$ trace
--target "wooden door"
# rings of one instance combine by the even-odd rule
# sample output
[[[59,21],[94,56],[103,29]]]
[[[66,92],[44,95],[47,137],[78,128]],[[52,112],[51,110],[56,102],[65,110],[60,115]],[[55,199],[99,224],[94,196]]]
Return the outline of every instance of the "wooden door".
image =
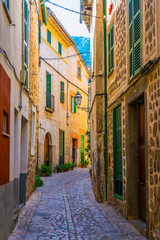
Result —
[[[49,139],[47,135],[45,136],[44,149],[44,162],[48,167],[49,165]]]
[[[144,107],[144,103],[138,105],[138,140],[139,148],[138,146],[139,160],[139,216],[142,221],[146,222],[146,179],[145,172],[146,168],[145,163],[145,118]]]
[[[78,140],[76,139],[72,139],[72,158],[73,162],[77,163],[77,154],[78,144]]]

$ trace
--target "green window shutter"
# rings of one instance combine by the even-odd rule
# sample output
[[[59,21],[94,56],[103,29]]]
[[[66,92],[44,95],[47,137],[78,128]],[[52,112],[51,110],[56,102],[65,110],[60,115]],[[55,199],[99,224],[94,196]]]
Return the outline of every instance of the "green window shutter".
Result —
[[[60,102],[63,103],[64,103],[64,82],[61,82],[61,86],[60,95]]]
[[[51,108],[51,74],[47,73],[46,74],[46,106],[47,108]]]
[[[46,92],[51,93],[51,74],[47,73],[46,74]]]
[[[62,45],[59,41],[58,43],[58,52],[61,56],[62,54]]]
[[[108,35],[108,61],[109,69],[108,67],[109,73],[114,69],[114,23],[111,27],[111,28]]]
[[[28,88],[29,69],[28,62],[29,64],[29,50],[28,52],[29,46],[29,9],[28,4],[26,0],[24,0],[24,4],[23,21],[23,68],[25,69],[26,73],[25,86]]]
[[[121,106],[120,104],[113,112],[113,151],[114,169],[114,192],[116,197],[120,196],[120,199],[123,199],[123,183],[122,158],[122,136],[121,117]]]
[[[76,101],[74,97],[74,113],[76,113]]]
[[[81,79],[81,68],[82,67],[78,66],[78,78]]]
[[[81,134],[81,162],[84,162],[84,136],[85,135]]]
[[[65,139],[65,135],[64,131],[60,130],[59,131],[59,165],[64,164],[64,147]]]
[[[5,3],[8,11],[9,11],[10,7],[10,0],[4,0]]]
[[[71,113],[72,111],[72,99],[73,97],[71,95]]]
[[[140,70],[141,66],[141,11],[140,4],[141,4],[140,0],[129,0],[129,77],[131,78]]]
[[[47,28],[47,41],[50,45],[51,43],[51,33]]]

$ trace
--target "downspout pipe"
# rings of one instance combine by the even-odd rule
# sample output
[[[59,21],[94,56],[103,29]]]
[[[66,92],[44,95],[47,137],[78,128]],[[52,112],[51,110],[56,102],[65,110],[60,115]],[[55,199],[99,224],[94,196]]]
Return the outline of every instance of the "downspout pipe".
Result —
[[[107,151],[107,104],[108,106],[107,101],[108,103],[107,98],[107,62],[106,51],[107,53],[106,46],[106,16],[106,0],[103,0],[103,26],[104,42],[104,158],[105,174],[105,178],[106,194],[106,202],[107,200],[107,170],[108,166]]]

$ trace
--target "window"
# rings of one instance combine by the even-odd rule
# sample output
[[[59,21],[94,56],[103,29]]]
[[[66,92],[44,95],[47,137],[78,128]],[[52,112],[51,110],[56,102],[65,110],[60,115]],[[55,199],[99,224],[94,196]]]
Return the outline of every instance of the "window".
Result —
[[[8,131],[8,115],[4,110],[3,113],[3,133],[6,133],[7,135]]]
[[[47,108],[51,108],[51,73],[50,75],[47,71],[46,74],[46,106]]]
[[[85,135],[81,134],[81,162],[84,162],[84,136]]]
[[[71,96],[71,112],[76,113],[76,103],[75,98]]]
[[[114,24],[113,24],[109,32],[108,37],[108,68],[109,66],[108,71],[110,75],[111,72],[114,68]]]
[[[29,71],[28,67],[29,65],[29,58],[28,60],[29,54],[29,9],[28,4],[26,0],[24,0],[24,7],[23,24],[23,40],[24,38],[23,43],[23,67],[26,72],[25,86],[28,88],[28,81],[29,73],[28,75]]]
[[[135,1],[133,0],[129,0],[129,78],[131,78],[140,70],[141,66],[141,10],[140,8],[141,4],[140,0]]]
[[[50,45],[51,43],[51,33],[47,28],[47,41]]]
[[[36,113],[32,111],[32,125],[31,130],[32,128],[31,137],[31,155],[35,155],[34,154],[35,150],[34,152],[35,142],[35,138],[36,124]]]
[[[81,79],[81,68],[82,67],[78,66],[78,78]]]
[[[58,44],[58,52],[62,57],[62,45],[59,41]]]
[[[60,85],[61,88],[60,91],[60,102],[63,103],[64,103],[64,82],[60,82],[61,87]]]
[[[114,109],[113,112],[113,149],[114,173],[114,191],[115,197],[119,198],[119,199],[123,200],[123,189],[122,168],[122,137],[121,118],[121,105],[120,105]]]
[[[5,2],[8,12],[10,8],[10,0],[3,0]]]

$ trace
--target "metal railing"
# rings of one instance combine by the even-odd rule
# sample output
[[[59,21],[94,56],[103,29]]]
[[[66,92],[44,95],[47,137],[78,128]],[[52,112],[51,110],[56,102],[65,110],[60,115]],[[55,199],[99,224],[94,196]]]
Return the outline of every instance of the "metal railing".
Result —
[[[47,92],[46,93],[46,108],[48,108],[54,111],[55,109],[55,95],[54,97],[51,93]]]

